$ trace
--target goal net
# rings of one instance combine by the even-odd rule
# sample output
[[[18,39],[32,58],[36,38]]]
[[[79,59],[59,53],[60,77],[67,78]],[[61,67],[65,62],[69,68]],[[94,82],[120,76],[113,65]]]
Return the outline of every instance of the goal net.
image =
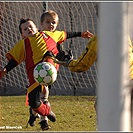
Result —
[[[96,10],[97,2],[30,2],[26,2],[0,2],[0,10],[1,8],[0,17],[0,29],[1,33],[0,46],[0,68],[4,67],[7,62],[5,55],[21,38],[18,27],[20,19],[23,17],[26,18],[31,18],[39,28],[40,26],[40,17],[43,12],[44,11],[49,9],[53,10],[57,12],[59,16],[59,22],[57,30],[74,31],[84,31],[88,30],[95,34],[97,33],[97,19]],[[97,74],[96,61],[89,70],[85,72],[79,73],[70,72],[66,67],[61,66],[59,71],[57,80],[52,86],[50,93],[52,95],[95,95],[96,90],[97,86]],[[25,93],[27,88],[28,82],[24,62],[12,70],[4,77],[0,81],[0,95],[20,95]],[[80,37],[69,39],[64,42],[65,49],[69,48],[72,49],[74,55],[74,59],[78,58],[82,53],[85,49],[88,40]]]

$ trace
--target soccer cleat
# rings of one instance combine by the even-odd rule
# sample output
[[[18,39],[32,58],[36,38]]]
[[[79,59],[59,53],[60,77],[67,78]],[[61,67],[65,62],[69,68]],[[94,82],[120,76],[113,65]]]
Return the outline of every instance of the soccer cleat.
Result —
[[[44,130],[42,131],[47,130],[51,128],[50,125],[49,126],[47,120],[44,120],[39,123],[41,127],[41,129]]]
[[[55,115],[51,110],[50,113],[47,117],[50,121],[55,122],[56,120],[56,116]]]
[[[40,118],[39,117],[38,115],[35,116],[32,112],[32,108],[29,108],[30,117],[28,121],[28,122],[30,126],[34,126],[35,124],[36,118]]]
[[[50,112],[48,116],[47,117],[50,121],[55,122],[56,121],[56,117],[52,110],[50,110]],[[47,101],[42,102],[50,107],[50,103]]]

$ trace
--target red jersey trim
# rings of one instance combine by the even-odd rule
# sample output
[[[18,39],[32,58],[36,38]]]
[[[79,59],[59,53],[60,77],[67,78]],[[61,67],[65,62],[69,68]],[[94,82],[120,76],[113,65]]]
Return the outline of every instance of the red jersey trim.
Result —
[[[32,56],[33,58],[33,54],[30,42],[28,38],[27,37],[24,41],[25,45],[25,49],[26,55],[25,59],[26,65],[27,74],[28,76],[30,85],[34,83],[35,81],[33,75],[33,71],[35,66]]]

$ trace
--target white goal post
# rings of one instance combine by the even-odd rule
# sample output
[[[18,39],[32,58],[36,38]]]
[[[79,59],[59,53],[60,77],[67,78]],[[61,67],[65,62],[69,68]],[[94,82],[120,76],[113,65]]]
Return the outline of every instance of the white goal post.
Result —
[[[130,131],[130,127],[131,123],[130,118],[130,90],[129,83],[128,52],[128,43],[127,39],[128,35],[128,2],[102,2],[100,3],[99,12],[99,16],[100,20],[99,25],[99,33],[98,31],[99,39],[99,46],[98,67],[99,76],[98,85],[98,130],[101,131]]]

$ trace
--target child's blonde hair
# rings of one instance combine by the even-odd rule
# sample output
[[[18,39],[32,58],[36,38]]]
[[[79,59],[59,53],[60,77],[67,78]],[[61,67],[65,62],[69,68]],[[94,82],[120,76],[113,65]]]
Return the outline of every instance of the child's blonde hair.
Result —
[[[42,23],[44,21],[45,17],[49,16],[54,17],[58,17],[59,18],[57,13],[56,12],[52,10],[48,10],[48,11],[43,12],[41,16],[40,21]]]

